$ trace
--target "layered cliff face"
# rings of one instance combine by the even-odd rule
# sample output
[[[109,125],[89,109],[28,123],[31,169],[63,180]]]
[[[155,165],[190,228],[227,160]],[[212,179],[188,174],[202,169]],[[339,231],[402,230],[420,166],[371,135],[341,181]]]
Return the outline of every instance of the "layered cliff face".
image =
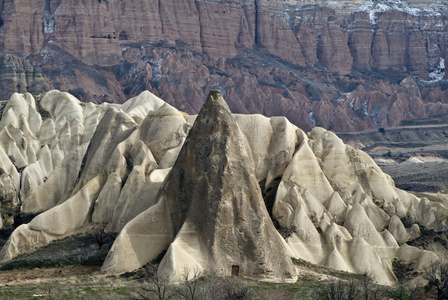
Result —
[[[11,91],[24,92],[28,92],[36,94],[40,93],[43,90],[51,88],[52,86],[50,82],[42,73],[41,68],[33,65],[29,60],[17,57],[13,55],[6,54],[4,55],[0,55],[0,99],[7,99],[10,97]]]
[[[446,24],[443,17],[446,13],[443,6],[437,6],[432,11],[418,10],[396,0],[386,0],[379,2],[342,1],[326,5],[322,2],[291,2],[245,1],[217,2],[213,1],[181,2],[170,1],[160,4],[154,1],[121,1],[117,0],[99,1],[58,1],[44,0],[36,1],[31,5],[23,5],[20,0],[3,0],[1,13],[2,23],[0,34],[3,41],[0,48],[2,52],[21,54],[38,54],[47,41],[52,41],[74,56],[88,64],[115,65],[122,59],[122,44],[138,42],[155,42],[163,40],[171,44],[181,40],[192,49],[216,59],[234,57],[239,47],[250,48],[254,45],[295,64],[304,65],[308,62],[315,63],[318,59],[330,72],[344,74],[350,73],[353,60],[359,66],[376,66],[380,68],[407,68],[411,71],[427,72],[437,67],[441,58],[446,59],[445,38]],[[352,13],[344,22],[343,16],[338,19],[335,9],[350,5],[345,14]]]
[[[446,113],[447,109],[445,102],[444,71],[447,57],[446,42],[447,10],[443,4],[432,2],[418,9],[398,0],[366,1],[290,1],[274,2],[261,0],[255,1],[171,1],[160,3],[152,0],[138,1],[64,1],[40,0],[30,4],[17,0],[2,0],[0,7],[0,51],[28,58],[33,66],[40,68],[53,87],[77,94],[84,101],[105,102],[119,102],[144,90],[149,89],[180,109],[197,114],[211,86],[224,91],[231,107],[236,112],[262,113],[266,115],[286,115],[296,124],[307,129],[317,125],[338,131],[348,131],[395,125],[399,120]],[[412,75],[420,90],[419,105],[425,107],[418,117],[415,111],[416,104],[399,91],[398,82]],[[350,94],[361,86],[365,91],[360,100],[368,109],[352,108]],[[5,93],[24,92],[23,87],[10,86]],[[28,88],[30,92],[44,91],[47,87],[39,89]],[[383,123],[378,121],[378,114],[385,115]]]
[[[218,91],[212,92],[198,115],[193,116],[183,113],[146,91],[122,104],[84,104],[71,95],[54,90],[37,99],[28,94],[14,94],[4,108],[0,124],[0,164],[1,204],[12,210],[20,207],[21,213],[36,215],[31,221],[16,228],[0,252],[0,260],[4,263],[68,236],[100,229],[118,234],[101,270],[106,272],[120,273],[136,269],[158,257],[163,257],[159,267],[159,276],[178,282],[186,269],[228,276],[236,269],[239,274],[253,279],[286,282],[294,282],[298,275],[290,257],[298,258],[340,270],[370,275],[377,283],[391,284],[397,281],[390,264],[394,257],[413,265],[417,273],[438,259],[435,253],[410,246],[406,243],[420,235],[419,224],[427,228],[443,230],[443,208],[435,209],[430,201],[398,189],[367,154],[346,145],[334,134],[322,128],[315,128],[307,134],[283,117],[232,114]],[[5,226],[10,226],[10,220],[5,220]]]

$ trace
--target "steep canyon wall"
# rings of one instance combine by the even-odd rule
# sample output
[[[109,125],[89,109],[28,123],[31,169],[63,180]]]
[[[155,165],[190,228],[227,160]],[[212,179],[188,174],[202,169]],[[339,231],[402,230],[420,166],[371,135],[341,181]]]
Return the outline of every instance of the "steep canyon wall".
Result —
[[[75,92],[85,101],[104,102],[119,102],[147,88],[188,113],[197,113],[209,89],[217,88],[226,95],[232,109],[237,112],[262,113],[266,115],[286,115],[295,123],[308,129],[317,124],[339,132],[393,125],[403,119],[429,116],[447,112],[445,87],[437,84],[443,81],[448,42],[446,12],[444,4],[427,4],[432,10],[412,8],[404,2],[387,0],[381,2],[335,1],[324,3],[320,1],[203,1],[181,0],[157,1],[116,0],[80,1],[42,0],[26,3],[22,0],[2,0],[0,7],[0,51],[27,59],[44,74],[55,88]],[[413,99],[399,92],[398,82],[411,75],[418,85],[418,99]],[[7,99],[13,91],[24,92],[13,87],[2,91],[0,98]],[[36,86],[32,78],[25,85]],[[127,87],[137,80],[140,84]],[[357,90],[357,100],[351,95]]]

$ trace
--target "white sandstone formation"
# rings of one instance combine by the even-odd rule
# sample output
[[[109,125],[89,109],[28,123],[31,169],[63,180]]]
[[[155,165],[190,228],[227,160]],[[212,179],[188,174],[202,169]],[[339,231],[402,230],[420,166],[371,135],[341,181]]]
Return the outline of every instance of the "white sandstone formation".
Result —
[[[138,266],[143,255],[147,262],[154,259],[161,253],[153,251],[150,257],[147,248],[154,243],[164,251],[169,244],[168,249],[162,260],[158,273],[174,281],[182,280],[184,269],[212,272],[224,276],[231,276],[234,265],[238,268],[241,276],[263,280],[286,282],[294,282],[297,278],[297,273],[291,259],[290,250],[275,228],[264,205],[261,192],[245,137],[241,131],[222,97],[219,93],[211,93],[198,116],[179,155],[158,196],[158,204],[141,214],[149,216],[127,224],[112,247],[102,269],[114,273],[127,271],[127,266],[122,264],[124,257],[133,266]],[[160,233],[160,217],[163,216],[166,232]],[[161,242],[160,234],[164,236]]]
[[[104,271],[118,273],[135,270],[165,252],[158,272],[175,281],[180,278],[185,268],[202,272],[213,272],[226,276],[237,269],[240,275],[261,280],[289,282],[296,280],[297,273],[290,258],[294,257],[340,270],[371,275],[378,283],[391,284],[396,281],[390,262],[395,258],[414,263],[418,271],[437,259],[435,254],[405,244],[419,235],[418,224],[406,229],[401,219],[437,229],[439,222],[437,213],[426,198],[421,199],[395,187],[392,179],[382,171],[368,155],[345,144],[334,134],[322,128],[314,128],[308,135],[281,116],[269,118],[259,115],[232,115],[219,93],[212,93],[198,117],[185,115],[147,91],[121,105],[82,103],[67,93],[51,91],[35,99],[31,94],[14,94],[7,103],[0,121],[0,205],[20,206],[23,213],[38,214],[30,223],[19,226],[12,234],[0,253],[0,260],[4,262],[44,246],[54,240],[81,232],[93,225],[118,234],[103,266]],[[288,235],[282,237],[275,228],[273,220]],[[260,186],[266,193],[274,195],[263,200]]]

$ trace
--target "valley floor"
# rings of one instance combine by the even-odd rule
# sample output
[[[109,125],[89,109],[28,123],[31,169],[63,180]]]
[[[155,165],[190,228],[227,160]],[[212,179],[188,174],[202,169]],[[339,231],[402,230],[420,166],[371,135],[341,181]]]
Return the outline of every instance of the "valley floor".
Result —
[[[407,121],[400,126],[352,133],[341,133],[337,135],[347,143],[358,149],[361,149],[370,155],[386,174],[391,175],[397,187],[409,191],[419,192],[448,193],[448,124],[446,118],[433,118],[435,119]]]

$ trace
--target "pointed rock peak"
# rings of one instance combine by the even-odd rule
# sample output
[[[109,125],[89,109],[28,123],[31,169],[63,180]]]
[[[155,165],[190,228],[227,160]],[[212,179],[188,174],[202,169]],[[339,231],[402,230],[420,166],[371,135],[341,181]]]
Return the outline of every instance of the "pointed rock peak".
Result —
[[[421,97],[420,90],[417,84],[414,79],[410,76],[408,76],[400,82],[399,86],[399,90],[400,92],[405,94],[414,96],[422,98]]]
[[[230,277],[233,266],[237,266],[240,275],[257,279],[280,281],[295,281],[296,272],[288,253],[286,245],[276,230],[266,210],[250,156],[246,140],[220,93],[212,90],[197,118],[162,189],[160,200],[168,203],[174,231],[176,236],[160,266],[159,272],[163,274],[180,274],[188,265],[187,257],[193,258],[201,269]],[[176,281],[177,277],[173,275],[170,280]]]
[[[343,199],[341,197],[338,192],[334,191],[332,195],[328,201],[327,200],[326,206],[327,210],[333,215],[337,217],[342,217],[347,208],[347,206]]]
[[[203,114],[203,111],[206,111],[213,107],[216,109],[221,108],[219,109],[223,109],[229,113],[231,113],[231,112],[226,102],[219,91],[215,90],[211,90],[213,91],[210,91],[206,101],[204,105],[199,114],[199,115]]]
[[[348,272],[353,272],[347,264],[342,256],[336,248],[334,248],[332,252],[330,254],[327,259],[327,266],[338,270],[342,270]]]
[[[359,84],[355,91],[361,93],[367,92],[366,91],[365,87],[361,84]]]
[[[215,102],[228,108],[228,107],[225,101],[220,92],[221,91],[215,90],[211,90],[207,98],[206,103],[210,102],[211,101],[215,101]]]

